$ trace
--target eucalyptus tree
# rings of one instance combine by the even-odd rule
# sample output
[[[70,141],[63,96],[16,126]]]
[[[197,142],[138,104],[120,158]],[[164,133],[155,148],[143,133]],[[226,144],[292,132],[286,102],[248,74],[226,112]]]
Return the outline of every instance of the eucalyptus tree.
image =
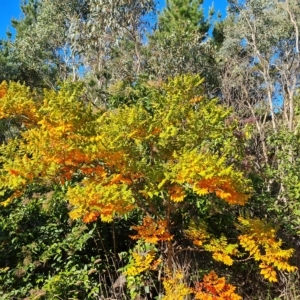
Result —
[[[101,1],[95,0],[86,0],[87,11],[86,18],[76,16],[71,20],[69,32],[69,38],[72,51],[79,57],[83,65],[83,71],[87,71],[89,80],[88,82],[92,89],[95,103],[99,100],[105,101],[106,97],[106,87],[111,83],[128,78],[132,80],[142,72],[142,59],[141,48],[143,43],[145,23],[145,17],[153,11],[155,5],[153,0],[121,0],[115,1],[105,0]]]
[[[142,62],[140,51],[143,37],[142,18],[155,7],[153,0],[131,1],[68,0],[31,0],[23,2],[22,9],[24,16],[19,20],[12,20],[13,25],[16,30],[16,36],[14,41],[10,43],[10,49],[14,52],[14,57],[21,61],[27,68],[36,72],[43,79],[46,86],[54,87],[57,80],[64,80],[70,76],[75,80],[87,72],[96,83],[95,87],[102,89],[107,83],[107,79],[115,79],[140,74]]]
[[[250,158],[255,162],[255,168],[263,174],[267,190],[276,198],[272,210],[277,208],[279,212],[285,211],[284,215],[280,214],[280,218],[294,230],[300,226],[299,211],[300,192],[298,176],[300,170],[299,141],[299,98],[298,89],[300,81],[299,31],[300,21],[300,8],[298,0],[250,0],[244,1],[230,0],[229,15],[225,23],[224,30],[225,39],[220,52],[223,61],[222,92],[223,101],[233,106],[241,117],[243,123],[250,123],[254,125],[255,131]]]
[[[249,109],[253,108],[253,103],[248,101],[251,97],[251,89],[258,89],[261,96],[255,95],[257,100],[255,104],[264,107],[264,120],[270,115],[273,132],[277,132],[280,125],[276,114],[280,116],[288,130],[292,132],[295,128],[294,119],[295,119],[294,100],[299,82],[299,72],[300,68],[299,51],[299,38],[300,8],[296,0],[287,0],[283,1],[279,0],[250,0],[240,3],[231,0],[231,12],[225,30],[226,37],[221,51],[226,63],[231,63],[240,62],[236,66],[236,72],[231,72],[234,77],[237,72],[241,76],[250,71],[252,76],[255,80],[254,86],[248,82],[242,84],[243,89],[249,91],[249,96],[243,99],[245,100]],[[226,92],[223,97],[230,98],[230,93]],[[232,85],[239,84],[236,80],[232,80]]]

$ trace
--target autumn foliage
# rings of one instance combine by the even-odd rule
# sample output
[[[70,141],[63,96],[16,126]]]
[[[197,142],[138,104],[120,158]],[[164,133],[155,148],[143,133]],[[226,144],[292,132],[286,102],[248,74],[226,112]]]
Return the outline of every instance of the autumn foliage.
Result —
[[[230,266],[245,258],[246,252],[259,263],[263,277],[271,282],[277,281],[275,269],[290,272],[297,270],[287,262],[294,250],[283,250],[281,241],[276,239],[275,231],[258,220],[238,218],[239,223],[236,227],[240,234],[235,236],[235,242],[229,242],[224,231],[218,235],[211,230],[204,220],[200,220],[197,214],[205,218],[196,199],[203,199],[207,207],[222,205],[226,210],[233,206],[246,204],[252,193],[251,183],[240,168],[244,139],[237,137],[238,123],[228,110],[218,104],[216,99],[205,98],[202,79],[197,76],[186,75],[177,77],[155,87],[148,85],[151,95],[147,106],[142,102],[112,110],[100,109],[96,110],[82,101],[83,89],[81,85],[64,83],[58,91],[45,90],[42,96],[17,83],[2,83],[0,87],[0,116],[3,121],[14,122],[18,129],[16,135],[1,146],[1,162],[0,185],[3,205],[7,206],[23,195],[30,184],[49,186],[56,184],[68,186],[65,196],[72,207],[69,214],[72,219],[81,219],[87,224],[99,219],[103,222],[126,219],[134,212],[138,212],[140,223],[131,227],[135,234],[130,235],[132,239],[156,245],[155,251],[143,255],[133,252],[130,267],[123,273],[128,276],[139,276],[145,272],[156,271],[158,264],[163,263],[171,270],[176,249],[173,244],[176,238],[176,219],[181,213],[183,236],[192,242],[192,249],[200,249],[211,254],[214,260]],[[186,295],[194,294],[195,299],[242,299],[235,292],[235,288],[212,272],[192,289],[187,282],[183,283],[181,274],[166,278],[163,282],[166,293],[163,299],[174,299],[170,295],[174,285],[183,300]],[[159,245],[166,253],[164,260],[158,258],[160,254]]]
[[[195,295],[195,299],[204,300],[240,300],[243,298],[241,297],[235,293],[235,287],[229,284],[227,284],[224,277],[220,278],[217,275],[213,270],[209,274],[204,276],[203,281],[203,282],[196,283],[196,286],[194,291]]]

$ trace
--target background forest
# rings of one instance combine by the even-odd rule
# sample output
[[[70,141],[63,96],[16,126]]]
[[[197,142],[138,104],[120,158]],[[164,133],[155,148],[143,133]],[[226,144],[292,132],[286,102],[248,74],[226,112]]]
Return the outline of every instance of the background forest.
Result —
[[[0,41],[0,299],[147,299],[176,300],[300,299],[299,267],[300,263],[300,97],[299,93],[300,56],[299,52],[300,6],[298,0],[228,0],[227,16],[222,18],[212,7],[206,17],[203,11],[203,0],[167,0],[165,9],[159,14],[154,0],[22,0],[23,19],[11,21],[16,34]]]

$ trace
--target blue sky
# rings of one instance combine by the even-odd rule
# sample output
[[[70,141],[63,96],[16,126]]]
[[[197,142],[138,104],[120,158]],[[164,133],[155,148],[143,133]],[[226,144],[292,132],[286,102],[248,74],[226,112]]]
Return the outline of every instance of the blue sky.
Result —
[[[21,0],[0,0],[0,39],[6,37],[6,31],[11,29],[10,21],[12,18],[19,19],[21,15],[20,4]],[[214,7],[216,11],[220,11],[224,17],[226,12],[227,0],[214,0],[216,1],[208,0],[204,0],[204,8],[206,12],[208,11],[208,7],[210,7],[214,2]],[[160,0],[163,6],[164,1]]]
[[[11,18],[19,19],[21,15],[20,4],[21,0],[0,0],[0,8],[1,6],[0,13],[0,38],[5,38],[6,36],[6,30],[11,29],[10,22]]]

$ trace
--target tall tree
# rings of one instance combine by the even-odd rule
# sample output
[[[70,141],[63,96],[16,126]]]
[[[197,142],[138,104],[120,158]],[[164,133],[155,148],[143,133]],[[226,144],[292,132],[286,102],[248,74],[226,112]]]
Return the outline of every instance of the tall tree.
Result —
[[[205,77],[207,81],[214,85],[217,77],[214,67],[215,63],[216,55],[214,43],[208,36],[208,32],[212,25],[211,18],[214,13],[213,7],[210,9],[208,19],[205,18],[202,6],[204,0],[168,0],[165,8],[158,17],[157,28],[149,37],[149,46],[147,47],[148,55],[147,64],[149,68],[149,72],[158,77],[164,78],[178,74],[189,73],[200,74]]]
[[[16,48],[10,32],[7,32],[7,39],[0,40],[0,81],[7,80],[11,80],[23,82],[30,86],[43,86],[44,83],[40,75],[34,68],[27,63],[26,59],[26,55],[20,56]],[[21,4],[21,9],[24,15],[23,21],[12,20],[12,25],[16,31],[17,37],[23,31],[30,26],[33,26],[37,19],[38,12],[38,8],[39,4],[35,1],[31,0],[26,5],[25,0],[22,6]]]
[[[299,189],[294,187],[299,169],[299,158],[297,142],[299,138],[299,119],[298,115],[299,99],[298,94],[300,65],[299,44],[300,8],[296,0],[275,1],[265,0],[249,0],[247,1],[230,1],[230,14],[225,24],[225,39],[220,53],[223,58],[224,73],[222,77],[222,91],[223,99],[228,104],[233,106],[243,119],[243,123],[252,123],[255,128],[255,136],[253,140],[252,157],[257,171],[264,173],[266,188],[275,198],[272,210],[276,207],[281,211],[285,208],[289,213],[279,219],[288,219],[294,229],[299,226],[298,214],[299,204]],[[264,171],[269,170],[267,176]]]
[[[21,8],[23,12],[23,17],[19,20],[12,20],[12,24],[16,31],[15,39],[7,42],[6,43],[13,59],[19,61],[23,67],[27,72],[37,74],[40,80],[42,86],[55,87],[57,80],[64,80],[71,75],[75,76],[78,75],[78,60],[73,54],[67,37],[71,19],[76,15],[83,16],[85,5],[83,1],[71,0],[58,1],[38,0],[31,0],[22,2]]]
[[[73,18],[70,25],[69,38],[72,50],[74,54],[79,56],[84,68],[88,73],[90,89],[95,102],[99,100],[104,101],[108,98],[105,91],[108,84],[125,78],[129,78],[133,81],[136,76],[141,72],[142,67],[141,48],[143,36],[142,21],[144,16],[153,11],[154,7],[154,0],[144,0],[140,1],[132,0],[108,1],[110,0],[100,1],[89,0],[85,2],[87,6],[87,11],[86,18],[77,17]]]

